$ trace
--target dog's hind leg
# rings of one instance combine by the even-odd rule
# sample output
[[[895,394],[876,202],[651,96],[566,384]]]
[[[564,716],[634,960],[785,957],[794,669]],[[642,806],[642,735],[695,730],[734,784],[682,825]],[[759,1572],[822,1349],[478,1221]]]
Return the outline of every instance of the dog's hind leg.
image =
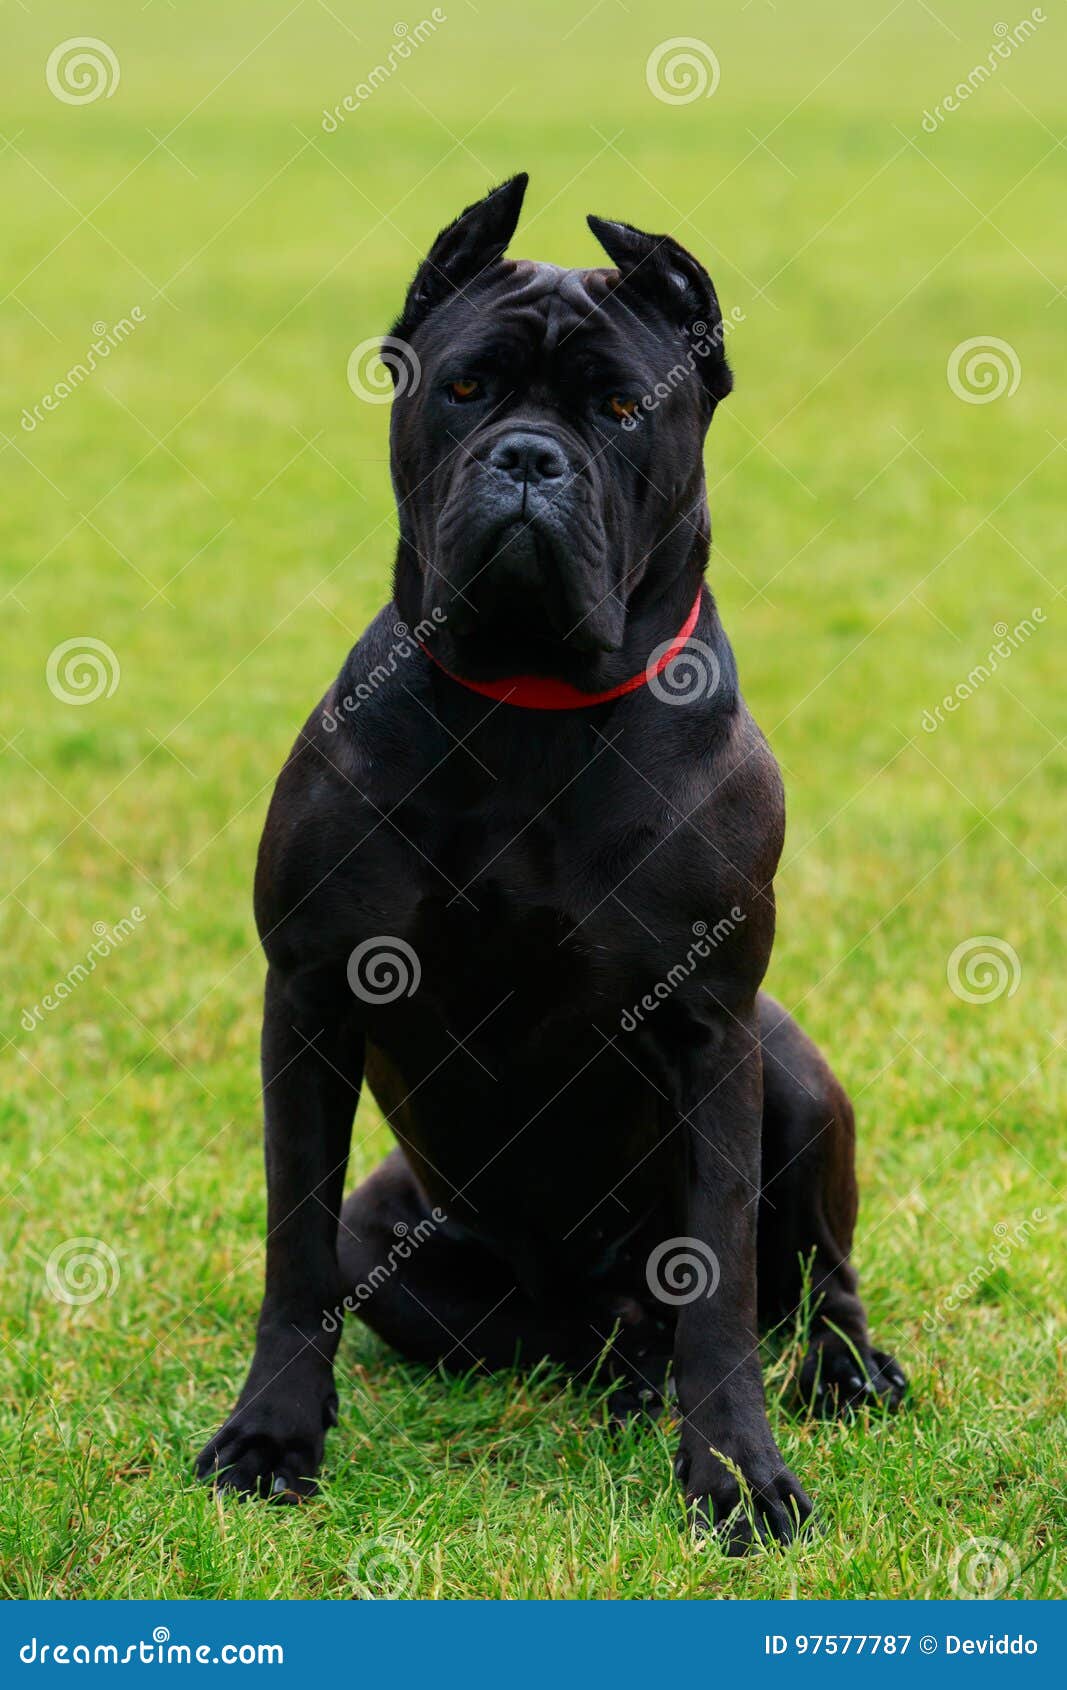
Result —
[[[906,1391],[905,1376],[893,1357],[870,1347],[866,1318],[850,1256],[858,1203],[854,1164],[854,1119],[850,1100],[818,1050],[780,1005],[763,993],[759,1000],[764,1082],[761,1194],[758,1228],[758,1284],[761,1319],[767,1324],[789,1321],[804,1298],[806,1272],[810,1271],[811,1343],[800,1374],[801,1395],[819,1414],[841,1413],[875,1400],[896,1408]]]
[[[575,1305],[559,1311],[535,1304],[523,1291],[510,1267],[476,1240],[437,1220],[400,1148],[395,1149],[346,1200],[341,1213],[338,1253],[346,1311],[354,1313],[394,1348],[410,1359],[464,1373],[478,1366],[493,1370],[530,1365],[546,1359],[590,1380],[613,1327],[610,1307],[597,1317]],[[622,1358],[612,1351],[605,1363],[606,1377],[628,1377]],[[616,1310],[617,1319],[642,1319],[637,1303]],[[640,1336],[635,1326],[625,1337],[634,1341]]]

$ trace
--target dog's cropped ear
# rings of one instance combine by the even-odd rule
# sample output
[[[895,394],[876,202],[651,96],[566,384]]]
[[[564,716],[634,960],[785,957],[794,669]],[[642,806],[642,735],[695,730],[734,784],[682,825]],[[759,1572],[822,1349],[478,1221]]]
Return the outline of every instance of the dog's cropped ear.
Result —
[[[529,177],[521,172],[493,190],[483,199],[466,208],[451,224],[441,231],[418,270],[408,292],[402,313],[391,334],[406,341],[430,312],[456,292],[462,290],[502,257],[516,229]]]
[[[624,223],[589,215],[588,225],[619,271],[619,287],[635,299],[644,298],[677,323],[689,337],[700,360],[700,375],[713,401],[727,397],[734,382],[724,353],[722,316],[714,285],[701,263],[671,237],[648,234]]]

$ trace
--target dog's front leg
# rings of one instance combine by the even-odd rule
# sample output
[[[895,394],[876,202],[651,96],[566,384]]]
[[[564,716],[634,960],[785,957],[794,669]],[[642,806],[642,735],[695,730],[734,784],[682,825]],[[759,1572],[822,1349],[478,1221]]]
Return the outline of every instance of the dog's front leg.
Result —
[[[754,1007],[744,1018],[723,1017],[714,1027],[710,1058],[682,1062],[678,1097],[687,1147],[684,1202],[688,1238],[676,1242],[679,1256],[669,1300],[680,1304],[675,1343],[675,1375],[683,1421],[676,1468],[697,1523],[719,1527],[730,1553],[743,1553],[755,1536],[789,1541],[811,1510],[809,1500],[779,1453],[767,1419],[757,1337],[756,1246],[762,1107],[762,1062]],[[670,1273],[670,1252],[665,1240],[650,1285]]]
[[[352,1123],[362,1075],[363,1039],[349,993],[287,979],[272,968],[267,977],[262,1046],[268,1222],[265,1288],[250,1371],[231,1417],[198,1456],[197,1474],[237,1490],[287,1498],[309,1494],[322,1457],[326,1429],[337,1420],[332,1366],[341,1324],[337,1231]]]

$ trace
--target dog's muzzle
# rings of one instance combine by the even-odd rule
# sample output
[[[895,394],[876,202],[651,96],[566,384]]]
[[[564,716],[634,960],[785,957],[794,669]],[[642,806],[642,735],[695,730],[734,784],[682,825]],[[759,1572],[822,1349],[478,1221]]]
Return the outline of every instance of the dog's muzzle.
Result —
[[[438,528],[440,568],[450,590],[449,619],[459,635],[518,622],[528,637],[566,643],[579,650],[616,650],[621,632],[601,610],[601,600],[610,595],[605,571],[607,552],[598,487],[588,468],[566,441],[545,429],[513,426],[493,437],[477,456],[464,462],[452,488]]]

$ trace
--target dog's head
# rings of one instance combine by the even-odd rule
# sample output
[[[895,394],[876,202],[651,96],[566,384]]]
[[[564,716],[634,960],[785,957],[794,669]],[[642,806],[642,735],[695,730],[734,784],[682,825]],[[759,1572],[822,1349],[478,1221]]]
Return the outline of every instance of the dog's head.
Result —
[[[474,661],[491,646],[521,655],[529,667],[553,669],[562,653],[588,656],[620,650],[631,604],[662,592],[708,542],[701,445],[716,405],[730,390],[720,309],[711,280],[697,261],[673,240],[591,216],[588,222],[616,269],[570,269],[503,257],[517,224],[527,179],[520,174],[471,207],[439,235],[416,275],[382,357],[393,373],[392,466],[400,517],[398,580],[404,586],[405,611],[446,617],[450,639]]]

